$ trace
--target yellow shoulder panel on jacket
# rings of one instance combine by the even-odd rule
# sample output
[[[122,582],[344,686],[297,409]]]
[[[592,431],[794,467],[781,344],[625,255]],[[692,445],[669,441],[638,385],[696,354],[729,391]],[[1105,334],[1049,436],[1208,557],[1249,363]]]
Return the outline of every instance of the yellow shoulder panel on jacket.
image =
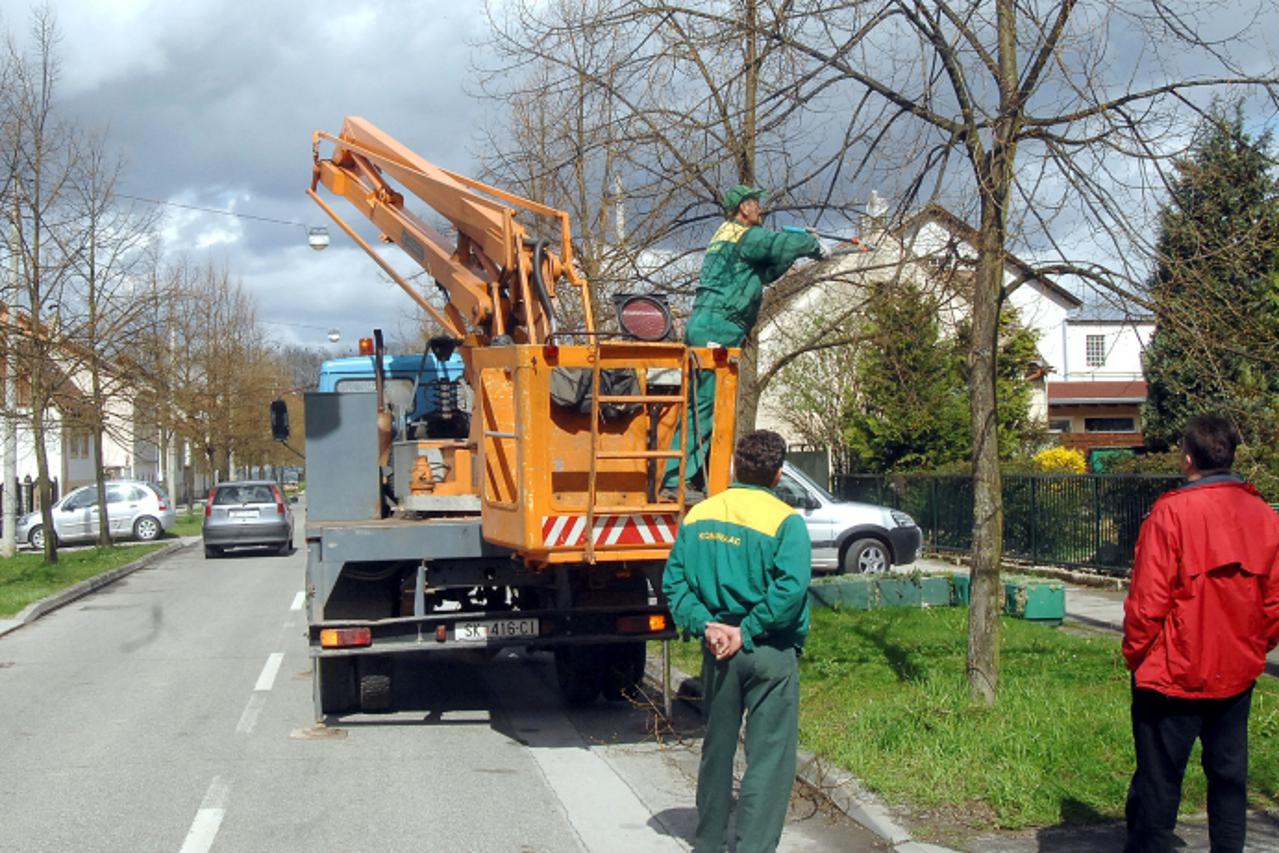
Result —
[[[730,488],[693,506],[685,516],[684,523],[691,524],[703,521],[720,521],[745,527],[772,537],[784,521],[794,513],[793,509],[768,491],[751,488]]]
[[[737,243],[748,229],[748,227],[737,222],[729,220],[720,225],[714,234],[711,240],[712,245],[716,243],[723,242]]]

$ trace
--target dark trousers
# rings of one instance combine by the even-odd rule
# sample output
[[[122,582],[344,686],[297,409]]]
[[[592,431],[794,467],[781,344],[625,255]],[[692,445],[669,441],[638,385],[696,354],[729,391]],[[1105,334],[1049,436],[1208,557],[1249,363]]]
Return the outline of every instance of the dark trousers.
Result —
[[[1127,835],[1126,853],[1141,853],[1171,850],[1186,766],[1196,737],[1202,741],[1202,765],[1207,778],[1207,801],[1212,852],[1242,851],[1245,842],[1248,755],[1247,726],[1253,688],[1228,699],[1180,699],[1133,686],[1131,717],[1137,763],[1126,803]]]
[[[733,767],[743,712],[746,716],[745,750],[746,768],[740,787],[736,821],[737,853],[769,853],[776,850],[783,829],[795,777],[798,724],[799,684],[796,651],[761,645],[748,652],[744,650],[721,662],[704,648],[702,674],[706,720],[697,787],[698,823],[694,846],[695,853],[718,853],[725,848],[727,826],[732,805]]]

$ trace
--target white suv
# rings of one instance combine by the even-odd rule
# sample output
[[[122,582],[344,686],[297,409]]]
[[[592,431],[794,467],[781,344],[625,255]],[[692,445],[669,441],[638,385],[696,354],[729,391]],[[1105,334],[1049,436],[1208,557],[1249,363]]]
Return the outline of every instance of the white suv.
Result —
[[[826,490],[788,463],[784,463],[782,475],[775,492],[779,498],[795,508],[805,520],[813,545],[812,563],[814,570],[835,570],[847,573],[882,573],[897,565],[908,565],[919,559],[922,543],[922,532],[910,515],[899,510],[863,503],[839,501]]]

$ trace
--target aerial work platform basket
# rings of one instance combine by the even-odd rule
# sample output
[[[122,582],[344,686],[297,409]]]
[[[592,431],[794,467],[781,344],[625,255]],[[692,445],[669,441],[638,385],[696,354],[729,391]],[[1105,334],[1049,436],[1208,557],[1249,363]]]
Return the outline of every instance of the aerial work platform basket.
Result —
[[[478,378],[474,402],[472,434],[480,443],[479,485],[485,541],[517,550],[529,563],[564,563],[665,560],[684,509],[683,473],[689,442],[697,442],[683,430],[692,384],[714,371],[717,412],[733,412],[738,370],[736,350],[687,347],[682,343],[599,339],[585,345],[519,345],[475,349],[471,353]],[[693,453],[707,453],[707,493],[718,492],[729,485],[733,417],[717,418],[708,447],[693,447]],[[555,371],[589,371],[590,399],[576,410],[553,401],[550,387]],[[601,393],[605,371],[633,371],[633,393]],[[678,488],[662,494],[663,473],[672,461],[679,467]],[[624,412],[605,418],[606,407]]]

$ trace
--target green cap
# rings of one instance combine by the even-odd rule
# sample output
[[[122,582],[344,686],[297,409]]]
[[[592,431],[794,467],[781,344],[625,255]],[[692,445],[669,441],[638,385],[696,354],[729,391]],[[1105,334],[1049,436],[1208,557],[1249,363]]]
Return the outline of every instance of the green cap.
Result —
[[[766,193],[763,189],[739,184],[734,186],[725,192],[723,198],[723,208],[726,213],[732,214],[746,200],[750,198],[760,198]]]

